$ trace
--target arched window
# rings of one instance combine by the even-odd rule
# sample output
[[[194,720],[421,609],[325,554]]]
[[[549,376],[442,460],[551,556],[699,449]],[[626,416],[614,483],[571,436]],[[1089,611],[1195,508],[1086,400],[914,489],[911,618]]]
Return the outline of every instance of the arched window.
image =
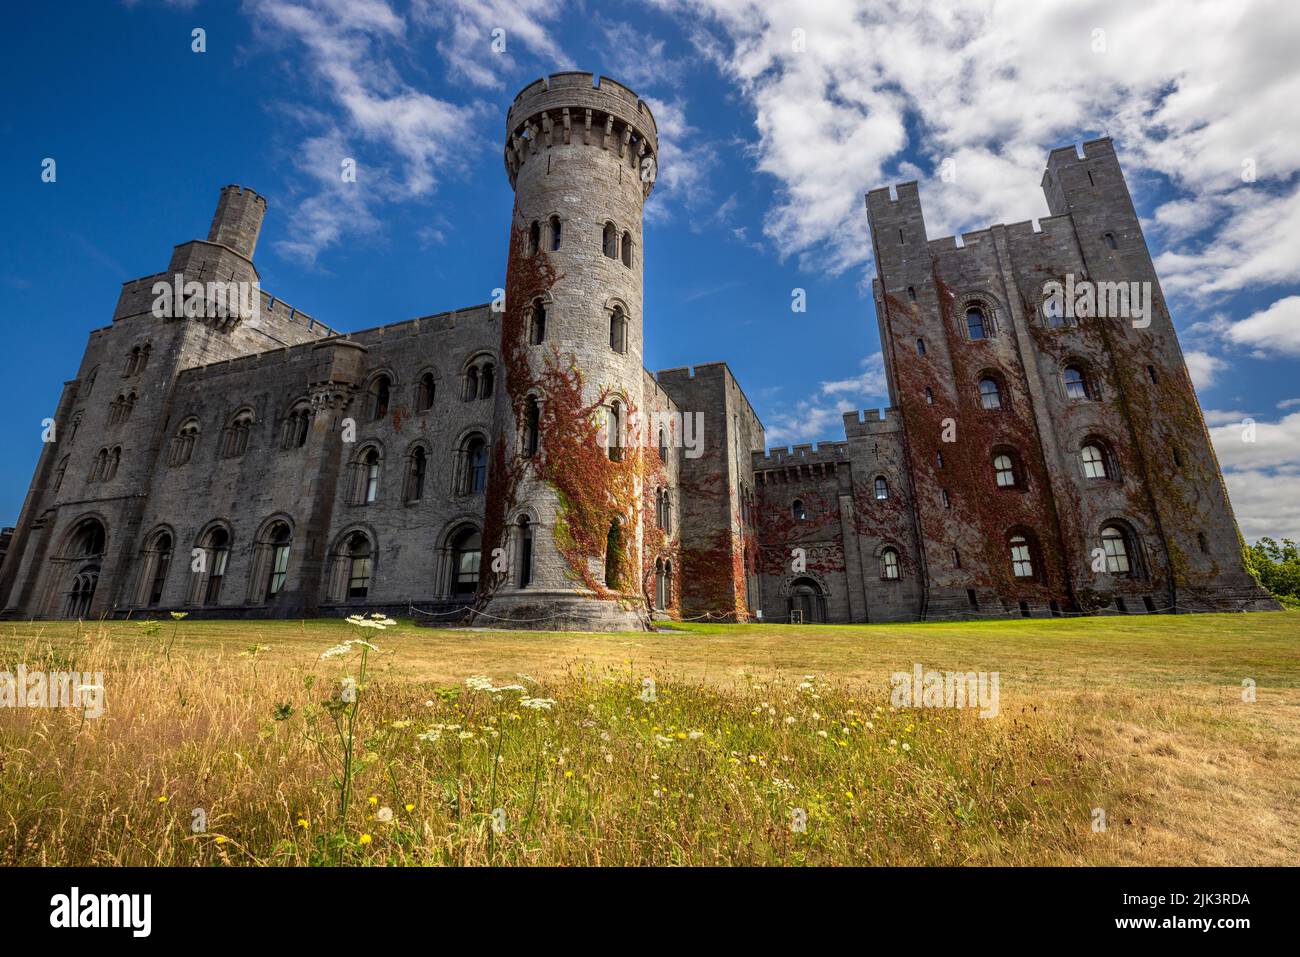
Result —
[[[535,220],[530,224],[528,237],[527,252],[530,257],[536,255],[540,248],[541,242],[541,227],[539,222]]]
[[[655,608],[658,610],[664,610],[667,606],[666,583],[666,563],[664,559],[656,559],[655,566]]]
[[[1093,399],[1093,390],[1086,374],[1082,368],[1076,365],[1067,365],[1064,370],[1064,381],[1066,394],[1069,399]]]
[[[242,457],[247,450],[252,427],[254,423],[254,416],[251,410],[243,410],[235,415],[228,424],[225,430],[222,452],[224,458],[230,459]]]
[[[1112,575],[1127,576],[1131,574],[1132,570],[1127,536],[1121,528],[1113,525],[1108,525],[1102,529],[1101,534],[1102,545],[1105,557],[1106,571]]]
[[[115,476],[118,470],[120,463],[122,451],[120,446],[116,446],[108,453],[106,467],[106,471],[103,477],[105,481],[112,480]]]
[[[1002,401],[1001,392],[997,380],[986,376],[979,381],[979,393],[981,405],[985,410],[997,410],[1002,408]]]
[[[478,396],[479,383],[477,366],[472,366],[465,372],[465,386],[463,394],[463,400],[468,401],[475,400]]]
[[[521,516],[518,523],[519,561],[518,583],[520,588],[528,587],[532,580],[533,540],[533,532],[528,516]]]
[[[623,539],[621,524],[617,518],[611,522],[607,535],[604,579],[606,587],[619,591],[622,587]]]
[[[965,315],[967,332],[969,340],[982,340],[987,338],[991,331],[988,326],[987,319],[983,308],[977,305],[968,306]]]
[[[490,398],[493,394],[494,390],[494,367],[492,363],[488,362],[483,364],[480,371],[479,382],[479,397],[482,399]]]
[[[917,302],[917,294],[914,286],[909,286],[907,289],[908,297],[910,302]]]
[[[523,449],[525,456],[532,457],[538,452],[540,439],[540,409],[537,398],[530,394],[525,398]]]
[[[658,444],[658,454],[661,461],[667,463],[668,453],[668,449],[666,433],[662,427],[659,431]]]
[[[103,480],[107,469],[108,449],[101,449],[96,455],[92,462],[92,467],[88,477],[88,481],[93,482]]]
[[[800,499],[795,499],[791,505],[791,511],[793,520],[798,521],[808,521],[808,513],[804,502]]]
[[[146,559],[143,571],[143,577],[147,587],[144,604],[151,607],[160,605],[173,552],[173,542],[171,534],[166,531],[161,531],[154,536],[146,550]]]
[[[197,419],[191,418],[184,421],[172,441],[169,453],[169,466],[180,466],[189,463],[199,434],[199,424]]]
[[[616,305],[610,314],[609,335],[610,348],[614,351],[621,354],[627,351],[627,319],[622,307]]]
[[[890,546],[881,551],[881,578],[885,580],[899,580],[901,573],[898,551]]]
[[[265,590],[265,600],[269,601],[275,598],[283,589],[287,579],[287,571],[291,548],[292,532],[286,522],[276,522],[268,532],[269,546],[268,572]]]
[[[139,347],[134,347],[127,353],[125,368],[123,373],[124,377],[128,377],[132,376],[136,373],[137,365],[139,358]]]
[[[1091,479],[1105,479],[1111,477],[1107,454],[1103,447],[1094,443],[1090,443],[1083,446],[1081,452],[1081,458],[1085,477]]]
[[[360,462],[360,469],[361,481],[359,503],[364,504],[374,503],[377,499],[379,489],[381,458],[378,449],[372,447],[363,453]]]
[[[546,336],[546,324],[547,316],[545,303],[539,299],[534,301],[531,313],[531,318],[529,338],[530,343],[534,345],[544,343]]]
[[[85,396],[88,397],[92,394],[97,377],[98,367],[96,366],[89,372],[85,380]]]
[[[294,405],[286,416],[282,430],[281,445],[282,450],[289,450],[305,446],[309,434],[312,412],[309,404],[305,400]]]
[[[1016,487],[1019,483],[1014,458],[1008,453],[1004,452],[995,455],[993,459],[993,467],[995,471],[996,485],[1001,488],[1007,488]]]
[[[69,537],[62,557],[71,567],[71,574],[63,595],[63,616],[69,618],[80,619],[90,615],[100,572],[100,562],[105,551],[106,536],[104,527],[97,519],[87,518],[77,524]]]
[[[1115,235],[1110,232],[1106,232],[1103,237],[1109,250],[1117,250],[1117,243]]]
[[[662,530],[667,530],[669,526],[669,494],[667,489],[660,488],[656,490],[656,527]]]
[[[347,573],[345,597],[349,599],[363,599],[368,596],[373,574],[373,557],[370,542],[367,536],[361,532],[355,532],[350,536],[345,545],[344,557],[346,563]]]
[[[623,456],[622,443],[622,410],[619,402],[615,399],[606,410],[606,443],[609,458],[614,461],[621,461]]]
[[[120,421],[123,422],[127,421],[132,415],[137,398],[136,392],[131,391],[124,397],[121,410]]]
[[[426,372],[420,377],[417,387],[416,410],[421,413],[429,411],[434,404],[436,389],[436,381],[433,372]]]
[[[933,390],[929,387],[925,387],[924,394],[927,404],[933,404],[934,400]]]
[[[200,544],[203,554],[199,568],[195,572],[195,598],[197,605],[216,605],[219,601],[222,585],[226,573],[230,547],[230,534],[223,526],[217,526],[210,529]]]
[[[371,408],[371,419],[377,421],[383,419],[388,415],[389,409],[392,383],[390,377],[381,374],[375,377],[370,386]]]
[[[60,461],[55,473],[52,486],[52,491],[56,494],[60,491],[68,467],[70,456],[65,455]]]
[[[147,366],[151,353],[151,345],[147,343],[140,348],[136,369],[137,374],[142,373]]]
[[[452,543],[451,554],[451,592],[453,596],[462,598],[473,596],[478,589],[481,554],[481,535],[476,529],[468,528],[457,534]]]
[[[488,450],[486,440],[481,435],[473,435],[466,440],[461,450],[462,466],[460,488],[461,494],[472,494],[484,491],[486,487],[488,463]]]
[[[416,445],[411,451],[408,457],[404,497],[405,502],[416,502],[422,500],[427,470],[427,454],[424,447]]]
[[[623,266],[631,268],[632,264],[632,239],[629,232],[625,231],[622,235],[621,248],[621,258]]]
[[[72,416],[68,439],[69,444],[75,442],[83,417],[83,411],[78,411]]]
[[[926,348],[924,339],[920,338],[916,338],[916,351],[918,356],[926,356]]]
[[[562,226],[560,218],[556,215],[552,215],[549,220],[550,232],[550,247],[551,251],[557,251],[560,249],[562,236]]]
[[[1027,579],[1035,577],[1030,543],[1024,535],[1017,534],[1010,537],[1008,542],[1013,572],[1014,577]]]
[[[1040,305],[1040,309],[1046,325],[1050,328],[1057,328],[1066,324],[1063,296],[1059,295],[1049,295],[1043,299]]]
[[[612,222],[607,222],[603,228],[602,239],[602,251],[604,256],[611,259],[616,259],[618,256],[618,241],[616,228]]]
[[[874,496],[876,500],[886,500],[889,496],[887,479],[883,476],[877,476],[874,480],[873,486]]]

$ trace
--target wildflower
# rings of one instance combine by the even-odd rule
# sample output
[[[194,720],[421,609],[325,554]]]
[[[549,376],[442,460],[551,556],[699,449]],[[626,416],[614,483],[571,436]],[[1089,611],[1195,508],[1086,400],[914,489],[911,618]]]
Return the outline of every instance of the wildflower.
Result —
[[[526,708],[534,710],[550,710],[555,703],[555,699],[543,698],[530,698],[526,697],[520,700],[520,706]]]
[[[168,797],[164,795],[160,795],[157,799],[158,803],[163,804],[167,803]]]
[[[375,816],[375,820],[381,823],[390,823],[393,818],[393,813],[390,807],[385,806],[378,809]]]
[[[911,747],[909,743],[904,742],[901,747],[903,751],[909,751]]]
[[[372,841],[372,836],[369,834],[362,834],[359,838],[359,845],[369,845]]]
[[[413,811],[415,807],[414,803],[408,803],[404,805],[404,810],[409,813],[409,812]]]
[[[564,773],[564,777],[567,779],[572,779],[574,776],[574,772],[571,770],[566,770]]]
[[[818,731],[817,734],[819,737],[826,738],[828,737],[828,733],[825,729]]]
[[[703,731],[693,730],[689,732],[688,737],[692,740],[696,740],[704,736]]]
[[[297,821],[297,826],[305,830],[309,829],[310,825],[308,819],[300,817]]]
[[[176,612],[174,611],[170,613],[170,617],[175,621],[178,621],[182,620],[188,616],[188,612]]]
[[[227,842],[227,838],[223,835],[216,835],[215,842],[219,845],[223,844]]]

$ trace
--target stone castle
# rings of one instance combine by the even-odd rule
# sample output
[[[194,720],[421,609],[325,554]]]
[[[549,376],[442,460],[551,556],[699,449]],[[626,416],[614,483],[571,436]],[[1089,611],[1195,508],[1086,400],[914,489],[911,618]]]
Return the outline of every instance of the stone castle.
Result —
[[[1109,139],[1052,151],[1042,182],[1051,216],[942,239],[928,239],[916,182],[866,195],[877,273],[873,290],[892,407],[845,416],[845,440],[764,451],[764,428],[724,362],[650,373],[643,368],[642,207],[654,184],[659,143],[652,111],[628,87],[583,73],[559,73],[521,90],[508,113],[503,160],[515,193],[504,287],[493,302],[342,335],[262,289],[253,257],[267,202],[248,188],[223,188],[207,238],[176,245],[166,271],[125,283],[110,325],[92,332],[78,373],[65,387],[0,575],[6,617],[205,616],[295,617],[385,610],[437,623],[596,630],[646,628],[657,618],[837,622],[1274,608],[1244,567],[1235,520],[1130,195]],[[1051,283],[1138,283],[1154,292],[1146,321],[1082,316],[1043,291]],[[250,310],[228,307],[251,287]]]

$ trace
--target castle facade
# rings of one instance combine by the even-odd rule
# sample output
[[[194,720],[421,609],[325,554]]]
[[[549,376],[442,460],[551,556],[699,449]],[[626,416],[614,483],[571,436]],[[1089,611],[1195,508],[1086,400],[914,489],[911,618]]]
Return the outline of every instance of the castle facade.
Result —
[[[1275,608],[1244,568],[1236,524],[1135,210],[1109,139],[1051,152],[1043,181],[1050,217],[930,241],[915,182],[867,194],[877,276],[872,286],[892,406],[845,416],[845,441],[765,451],[763,426],[725,363],[648,373],[644,367],[642,206],[654,186],[659,145],[652,111],[628,87],[583,73],[559,73],[525,87],[509,109],[503,160],[515,193],[502,294],[485,304],[342,335],[262,289],[253,257],[267,202],[249,188],[223,188],[207,238],[177,245],[166,271],[125,283],[110,325],[92,332],[77,376],[66,384],[0,575],[5,617],[204,616],[291,617],[383,610],[437,623],[594,630],[647,628],[656,617],[849,623],[963,617]],[[1138,315],[1111,316],[1074,290],[1094,290]]]

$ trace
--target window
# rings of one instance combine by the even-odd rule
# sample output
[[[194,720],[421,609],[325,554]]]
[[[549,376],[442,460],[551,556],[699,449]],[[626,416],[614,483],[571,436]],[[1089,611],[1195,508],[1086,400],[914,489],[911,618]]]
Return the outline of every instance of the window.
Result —
[[[662,611],[668,607],[666,562],[662,559],[656,559],[655,568],[655,608]]]
[[[1049,328],[1057,328],[1065,325],[1064,308],[1063,298],[1059,295],[1049,295],[1040,303],[1040,310],[1046,324]]]
[[[1125,534],[1122,530],[1114,526],[1107,526],[1101,530],[1102,545],[1105,556],[1105,563],[1106,571],[1111,574],[1125,576],[1131,574],[1130,556]]]
[[[1110,477],[1105,451],[1099,445],[1090,443],[1083,446],[1081,456],[1085,476],[1090,479],[1105,479]]]
[[[913,302],[917,302],[917,294],[914,286],[908,286],[907,291],[909,301]]]
[[[658,452],[661,462],[667,462],[668,452],[668,448],[665,429],[661,428],[659,431],[658,448]]]
[[[197,419],[188,419],[182,425],[173,439],[169,453],[169,466],[182,466],[190,461],[199,433],[199,425]]]
[[[230,535],[223,527],[216,527],[209,532],[204,547],[207,578],[201,593],[201,605],[214,605],[218,603],[222,584],[226,571],[230,547]]]
[[[1092,390],[1083,369],[1075,365],[1065,366],[1064,377],[1065,388],[1067,397],[1071,399],[1092,399]]]
[[[891,547],[884,549],[881,553],[881,578],[885,580],[898,580],[900,577],[900,568],[898,552]]]
[[[924,394],[927,404],[933,404],[934,400],[933,390],[929,387],[925,387]]]
[[[916,351],[919,356],[926,356],[926,348],[924,340],[925,339],[919,338],[916,341]]]
[[[478,378],[478,370],[476,366],[472,366],[466,371],[465,378],[465,387],[463,393],[463,400],[468,401],[475,400],[478,396],[479,381]]]
[[[422,413],[431,410],[434,404],[436,389],[436,381],[433,372],[426,372],[421,376],[417,386],[416,411]]]
[[[121,451],[119,446],[112,449],[102,448],[94,459],[91,472],[88,481],[109,481],[114,477],[120,463]]]
[[[359,504],[370,504],[376,502],[379,488],[381,458],[379,451],[373,447],[363,453],[359,463],[360,479],[360,487]]]
[[[251,431],[254,421],[253,412],[246,410],[239,413],[230,421],[225,431],[222,454],[224,458],[230,459],[242,457],[247,450]]]
[[[978,384],[981,407],[986,410],[998,410],[1002,408],[1001,390],[998,383],[995,379],[986,376],[980,380]]]
[[[530,343],[536,345],[545,341],[546,333],[546,321],[547,317],[545,305],[542,300],[536,300],[532,307],[529,337]]]
[[[1150,381],[1154,384],[1158,384],[1158,375],[1154,365],[1147,365],[1147,370]]]
[[[604,256],[611,259],[616,259],[618,256],[618,241],[616,228],[612,222],[607,222],[603,228],[602,239],[602,251]]]
[[[1018,483],[1014,461],[1010,454],[1000,453],[994,457],[993,464],[997,486],[1001,488],[1016,487]]]
[[[453,539],[451,554],[451,591],[453,596],[462,598],[474,595],[478,589],[481,552],[481,535],[476,529],[470,528],[462,531]]]
[[[623,456],[622,445],[622,411],[620,403],[616,400],[607,408],[606,419],[606,442],[609,458],[614,461],[621,461]]]
[[[539,221],[533,221],[530,226],[528,235],[527,252],[528,256],[535,256],[540,249],[541,239],[541,229]]]
[[[405,502],[416,502],[422,500],[427,472],[427,454],[423,446],[417,446],[409,453],[404,498]]]
[[[951,509],[951,501],[949,493],[946,489],[941,489],[941,500],[942,504],[945,509]]]
[[[1022,535],[1014,535],[1009,540],[1010,553],[1014,577],[1020,578],[1033,578],[1034,574],[1031,550],[1028,540]]]
[[[528,516],[521,516],[518,523],[519,531],[519,587],[524,588],[530,586],[532,579],[533,533]]]
[[[149,571],[149,582],[146,603],[149,607],[160,605],[172,555],[172,537],[166,532],[160,532],[154,539],[149,549],[146,565]]]
[[[75,442],[84,414],[82,411],[78,411],[72,416],[68,439],[69,444]]]
[[[562,226],[560,218],[554,215],[549,219],[550,233],[550,247],[551,251],[557,251],[560,249],[562,236]]]
[[[632,239],[629,232],[625,231],[622,236],[621,247],[621,260],[623,265],[630,268],[632,265]]]
[[[874,480],[874,497],[878,500],[886,500],[889,496],[887,480],[884,476],[877,476]]]
[[[984,310],[979,306],[969,306],[965,313],[967,333],[970,340],[982,340],[988,337],[990,331],[987,324]]]
[[[611,523],[607,534],[604,581],[607,588],[617,590],[621,588],[623,555],[623,541],[621,525],[618,519],[614,519]]]
[[[479,377],[479,399],[485,399],[489,398],[493,395],[494,389],[494,365],[489,362],[482,365]]]
[[[52,491],[57,494],[60,490],[66,473],[70,457],[65,455],[60,461],[55,473],[52,486]]]
[[[378,375],[372,382],[370,387],[371,407],[371,418],[375,421],[381,420],[388,415],[389,410],[392,381],[387,375]]]
[[[662,530],[667,530],[669,526],[669,494],[667,489],[660,488],[656,490],[656,527]]]
[[[1199,550],[1203,553],[1208,553],[1209,550],[1206,535],[1202,532],[1197,532],[1197,539]]]
[[[88,374],[85,380],[85,396],[89,396],[92,392],[97,378],[98,367],[94,367]]]
[[[287,571],[291,546],[291,530],[285,522],[277,522],[269,532],[270,552],[269,572],[264,599],[268,601],[276,597],[282,590],[287,579]]]
[[[530,395],[525,398],[523,449],[525,456],[530,457],[535,456],[539,449],[540,435],[540,409],[537,397]]]
[[[465,443],[462,449],[463,470],[461,482],[461,494],[472,494],[484,491],[486,487],[488,460],[488,451],[485,439],[481,436],[476,435],[470,437]]]
[[[791,504],[792,516],[795,521],[808,521],[808,514],[804,501],[797,499]]]
[[[958,549],[955,548],[951,550],[951,560],[954,568],[959,569],[962,567],[960,553]]]
[[[1117,243],[1115,235],[1110,232],[1106,232],[1103,237],[1109,250],[1117,250]]]
[[[371,584],[373,572],[373,559],[369,539],[361,531],[352,534],[345,545],[345,557],[347,572],[346,590],[345,594],[347,599],[363,599],[367,597]]]
[[[311,408],[305,401],[294,406],[287,415],[282,430],[281,447],[284,451],[305,446],[309,433],[311,417]]]
[[[615,306],[610,314],[609,337],[610,348],[614,351],[621,354],[627,351],[627,321],[626,316],[621,306]]]

